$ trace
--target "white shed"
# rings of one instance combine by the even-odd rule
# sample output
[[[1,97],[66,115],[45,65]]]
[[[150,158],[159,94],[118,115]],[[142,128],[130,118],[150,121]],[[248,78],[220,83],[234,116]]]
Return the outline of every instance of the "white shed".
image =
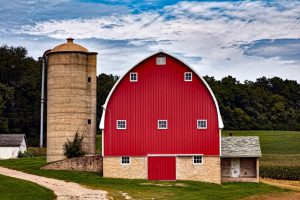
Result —
[[[18,156],[19,151],[21,151],[23,154],[27,149],[27,145],[25,137],[25,134],[0,134],[0,159],[4,159],[17,158]]]

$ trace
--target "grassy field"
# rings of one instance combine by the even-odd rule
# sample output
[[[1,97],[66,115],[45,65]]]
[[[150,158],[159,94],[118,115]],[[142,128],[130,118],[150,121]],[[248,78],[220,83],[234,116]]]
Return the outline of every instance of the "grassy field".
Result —
[[[26,200],[36,200],[40,199],[45,200],[51,200],[55,198],[55,196],[53,192],[34,183],[9,177],[0,175],[0,200],[21,200],[19,199]]]
[[[43,176],[76,182],[94,188],[106,190],[115,199],[124,199],[121,193],[125,192],[135,199],[175,199],[221,199],[226,200],[239,199],[253,195],[288,191],[286,190],[259,183],[226,183],[221,185],[197,182],[189,181],[163,182],[156,181],[134,180],[103,178],[100,174],[85,172],[64,171],[42,170],[39,168],[47,163],[45,158],[21,158],[23,159],[9,160],[1,160],[0,165],[26,172]]]
[[[288,178],[294,180],[300,180],[300,132],[294,131],[223,131],[222,134],[224,136],[228,136],[230,132],[235,136],[259,136],[260,140],[261,148],[263,156],[262,156],[260,164],[261,168],[261,175],[266,177],[284,179]]]

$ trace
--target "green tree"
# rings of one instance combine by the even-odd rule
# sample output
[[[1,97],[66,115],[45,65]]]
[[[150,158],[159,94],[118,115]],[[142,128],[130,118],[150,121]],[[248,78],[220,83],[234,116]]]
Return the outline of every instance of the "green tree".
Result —
[[[9,87],[4,84],[0,83],[0,132],[5,132],[5,133],[9,132],[9,126],[7,117],[6,117],[4,112],[7,106],[10,102],[13,96],[13,92],[14,92],[13,88]]]
[[[41,63],[27,56],[27,50],[22,47],[14,47],[2,46],[0,49],[0,83],[5,85],[6,88],[12,88],[13,90],[11,98],[5,100],[5,107],[3,108],[2,115],[5,119],[4,121],[8,126],[6,130],[13,133],[25,133],[28,138],[30,145],[37,145],[38,141],[39,125],[39,116],[40,108],[39,103],[40,101]]]
[[[97,76],[97,115],[97,124],[99,124],[103,110],[102,106],[103,106],[109,93],[119,77],[118,76],[110,75],[112,74],[108,75],[103,73]],[[98,130],[98,133],[100,133],[100,130]]]

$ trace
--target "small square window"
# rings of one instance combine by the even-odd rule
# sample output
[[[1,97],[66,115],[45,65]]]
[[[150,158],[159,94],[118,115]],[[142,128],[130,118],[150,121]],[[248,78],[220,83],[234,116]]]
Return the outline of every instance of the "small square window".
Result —
[[[121,164],[124,165],[129,165],[130,163],[130,157],[126,156],[125,157],[121,157]]]
[[[167,129],[168,128],[168,124],[167,120],[158,120],[158,129]]]
[[[158,56],[160,57],[156,57],[156,64],[159,65],[166,65],[166,57]]]
[[[117,129],[126,129],[126,120],[117,120]]]
[[[193,164],[203,164],[203,157],[201,156],[194,156],[193,159]]]
[[[197,120],[197,129],[207,129],[207,120]]]
[[[91,119],[88,119],[88,124],[91,124]]]
[[[192,72],[185,72],[184,75],[184,81],[192,81]]]
[[[91,77],[88,77],[88,82],[91,82]]]
[[[137,82],[138,80],[138,73],[134,72],[133,72],[131,73],[130,74],[130,82]]]

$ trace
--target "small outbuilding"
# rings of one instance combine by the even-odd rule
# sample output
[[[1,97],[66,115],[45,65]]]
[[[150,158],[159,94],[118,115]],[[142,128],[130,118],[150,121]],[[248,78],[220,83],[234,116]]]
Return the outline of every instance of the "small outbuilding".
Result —
[[[221,178],[222,182],[259,182],[259,159],[261,156],[261,152],[259,140],[258,136],[231,136],[229,137],[222,137],[221,154]]]
[[[20,152],[24,153],[27,149],[27,145],[25,137],[25,134],[0,134],[0,159],[5,159],[16,158],[18,157],[18,153]]]

